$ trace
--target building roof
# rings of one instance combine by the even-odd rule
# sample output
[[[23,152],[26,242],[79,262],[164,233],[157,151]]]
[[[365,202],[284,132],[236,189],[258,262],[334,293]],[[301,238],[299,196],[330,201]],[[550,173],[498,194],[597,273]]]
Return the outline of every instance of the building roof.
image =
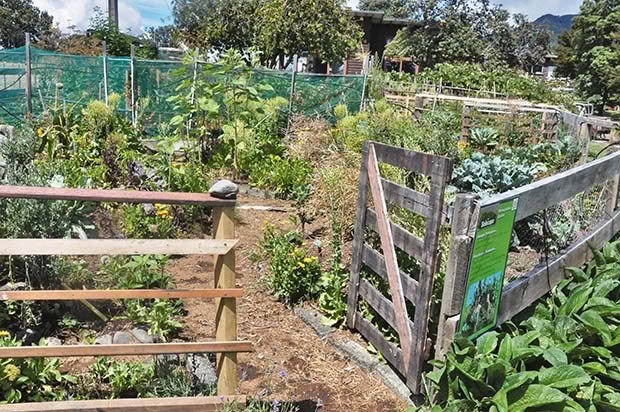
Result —
[[[385,12],[381,11],[354,10],[353,10],[352,11],[353,17],[370,18],[372,23],[383,24],[390,24],[395,25],[406,26],[414,21],[413,20],[401,18],[386,17]]]

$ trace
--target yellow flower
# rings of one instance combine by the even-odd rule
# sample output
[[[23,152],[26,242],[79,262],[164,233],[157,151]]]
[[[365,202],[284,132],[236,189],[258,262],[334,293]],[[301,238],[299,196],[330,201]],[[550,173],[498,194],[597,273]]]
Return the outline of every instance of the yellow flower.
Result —
[[[318,261],[318,257],[314,256],[311,258],[313,262],[314,260],[315,262]]]
[[[463,151],[467,148],[468,144],[467,142],[463,141],[459,141],[457,144],[458,149],[459,151]]]
[[[13,382],[14,381],[20,376],[21,371],[17,366],[10,364],[4,368],[4,372],[9,381]]]
[[[155,204],[156,213],[155,213],[158,217],[162,218],[167,219],[171,218],[170,214],[170,210],[169,206],[161,204]]]
[[[304,263],[308,263],[308,264],[313,262],[313,259],[312,259],[308,257],[307,256],[304,260]]]
[[[37,136],[41,137],[42,136],[44,132],[42,128],[38,128],[36,131]]]
[[[298,265],[300,268],[305,268],[305,264],[303,262],[299,262]]]
[[[0,337],[9,337],[10,335],[10,333],[9,332],[4,330],[0,330]]]

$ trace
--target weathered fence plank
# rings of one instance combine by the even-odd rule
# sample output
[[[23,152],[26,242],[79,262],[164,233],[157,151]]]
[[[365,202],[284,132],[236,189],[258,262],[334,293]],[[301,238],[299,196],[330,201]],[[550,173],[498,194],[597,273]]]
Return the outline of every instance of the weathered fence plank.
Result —
[[[360,284],[360,294],[381,317],[397,332],[397,328],[395,314],[392,302],[389,300],[381,293],[377,290],[365,279],[361,279]],[[411,329],[414,325],[413,322],[409,319],[409,325]]]
[[[489,198],[482,202],[481,206],[509,200],[515,198],[519,198],[519,206],[515,220],[519,221],[540,211],[563,201],[569,199],[595,185],[602,184],[620,173],[620,152],[616,152],[605,157],[552,176],[545,178],[531,184]]]
[[[74,300],[105,300],[128,299],[147,299],[200,298],[219,298],[223,297],[238,298],[243,296],[243,289],[186,289],[168,290],[146,289],[128,289],[124,290],[39,290],[17,291],[0,291],[0,301],[9,300],[21,301],[25,300],[29,301]]]
[[[235,239],[107,239],[0,239],[0,255],[35,255],[39,256],[48,255],[68,256],[79,255],[130,255],[153,254],[186,255],[205,255],[212,254],[223,255],[229,253],[239,242]]]
[[[392,343],[388,342],[380,331],[376,329],[373,325],[363,318],[362,314],[358,312],[356,318],[355,329],[359,331],[382,355],[386,360],[404,376],[406,376],[405,366],[403,361],[401,349]]]
[[[225,200],[215,198],[208,194],[173,192],[156,192],[90,189],[81,189],[38,187],[4,185],[0,185],[0,198],[16,198],[50,200],[88,201],[103,202],[142,203],[183,204],[195,204],[207,206],[227,206],[234,207],[237,200]]]
[[[412,332],[408,320],[406,305],[403,294],[402,285],[394,243],[389,217],[381,183],[377,157],[374,145],[369,146],[368,167],[368,178],[376,213],[376,221],[381,240],[381,244],[383,251],[393,304],[393,308],[395,315],[396,330],[399,334],[401,346],[405,363],[405,370],[407,370],[411,356]]]
[[[363,245],[362,262],[377,274],[387,281],[388,280],[384,257],[378,252],[367,245]],[[403,289],[403,293],[406,299],[415,305],[415,298],[418,286],[418,282],[406,273],[402,271],[400,273]]]
[[[251,342],[241,341],[216,341],[212,342],[186,343],[128,344],[94,345],[41,346],[0,347],[0,358],[24,358],[47,357],[70,357],[93,356],[151,355],[158,354],[203,353],[246,352],[252,352],[253,350]]]
[[[69,401],[42,403],[42,402],[2,405],[2,412],[125,412],[129,410],[133,412],[213,412],[220,411],[228,405],[232,403],[243,406],[247,404],[247,396],[232,396],[190,397],[125,399],[103,400]]]
[[[421,239],[396,223],[390,222],[391,231],[393,237],[394,245],[419,260],[422,260],[424,256],[424,243]],[[372,230],[378,233],[377,215],[374,210],[368,209],[366,211],[366,226]]]

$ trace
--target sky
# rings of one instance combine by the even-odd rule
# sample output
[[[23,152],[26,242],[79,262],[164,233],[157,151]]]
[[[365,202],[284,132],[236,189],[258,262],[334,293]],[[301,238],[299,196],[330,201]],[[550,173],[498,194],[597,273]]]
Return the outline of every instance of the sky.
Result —
[[[145,27],[171,23],[171,0],[119,0],[119,17],[121,30],[125,31],[129,30],[135,34],[141,33]],[[34,4],[41,9],[47,10],[64,32],[73,25],[82,30],[87,28],[89,24],[89,19],[95,6],[100,6],[105,12],[107,8],[107,0],[33,0]],[[525,13],[533,20],[547,13],[559,15],[578,13],[582,0],[499,0],[498,2],[512,13]],[[359,0],[347,0],[349,6],[355,8]]]

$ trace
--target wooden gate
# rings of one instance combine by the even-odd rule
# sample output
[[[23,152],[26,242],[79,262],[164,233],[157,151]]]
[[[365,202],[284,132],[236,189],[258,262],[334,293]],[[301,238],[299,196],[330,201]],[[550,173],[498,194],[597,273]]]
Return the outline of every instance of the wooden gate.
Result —
[[[359,331],[406,379],[407,386],[416,394],[421,393],[421,379],[425,358],[425,351],[431,347],[427,340],[427,333],[430,311],[433,280],[439,264],[438,246],[440,229],[444,215],[444,189],[451,177],[453,161],[447,158],[408,150],[373,142],[366,142],[363,148],[357,216],[353,243],[351,275],[349,286],[347,321],[348,326]],[[429,194],[418,192],[380,177],[378,165],[380,161],[430,178],[431,188]],[[389,219],[387,203],[412,211],[425,219],[425,232],[422,239]],[[363,317],[359,310],[360,296],[399,334],[400,348],[388,341],[379,330]],[[399,270],[395,246],[417,260],[420,269],[418,280]],[[362,264],[390,283],[391,301],[365,279],[361,278]],[[383,255],[366,243],[365,234],[367,228],[377,232],[380,236]],[[412,321],[408,314],[405,299],[414,306],[414,317]],[[375,210],[367,207],[369,187]]]
[[[144,254],[197,255],[214,255],[214,288],[207,289],[139,290],[53,290],[7,291],[0,292],[0,300],[101,300],[126,299],[183,298],[216,299],[216,341],[193,343],[172,343],[4,347],[0,349],[0,358],[61,357],[174,354],[216,352],[217,397],[97,400],[3,405],[1,409],[8,412],[76,411],[103,412],[136,410],[170,412],[211,411],[220,410],[224,404],[234,401],[245,404],[245,397],[236,395],[238,386],[237,365],[237,353],[253,351],[251,342],[237,341],[236,299],[242,296],[243,290],[235,287],[235,247],[239,241],[234,238],[234,208],[237,201],[216,199],[206,194],[51,188],[10,186],[0,186],[0,198],[18,198],[48,200],[67,200],[132,203],[191,204],[207,206],[214,208],[214,239],[147,240],[143,239],[0,239],[0,255],[135,255]]]

